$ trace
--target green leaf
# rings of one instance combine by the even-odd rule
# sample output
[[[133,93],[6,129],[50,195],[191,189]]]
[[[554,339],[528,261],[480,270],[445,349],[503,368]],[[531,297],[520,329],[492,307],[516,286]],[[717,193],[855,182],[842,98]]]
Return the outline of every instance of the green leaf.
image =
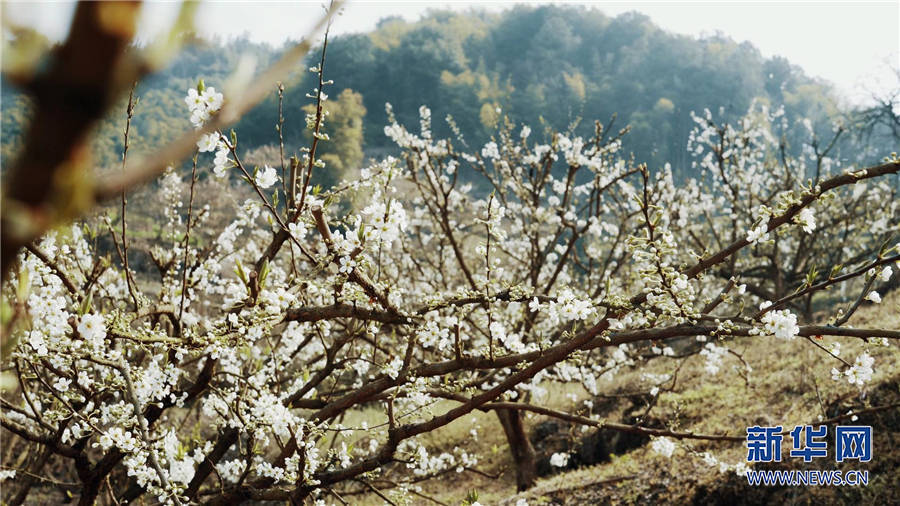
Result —
[[[838,264],[834,266],[833,265],[831,272],[829,276],[829,280],[837,276],[836,275],[840,273],[840,272],[843,268],[843,264]]]
[[[16,292],[17,299],[22,302],[27,300],[30,290],[30,285],[29,272],[26,270],[24,270],[19,273],[18,280],[18,284]]]
[[[267,257],[262,264],[261,271],[259,277],[259,286],[260,290],[262,289],[266,278],[270,270],[269,261]]]
[[[808,273],[806,277],[806,282],[807,286],[812,286],[818,276],[818,272],[815,266],[813,266]]]
[[[90,313],[92,305],[93,291],[89,291],[87,295],[83,300],[79,311],[79,315],[84,315]]]
[[[12,319],[14,313],[12,305],[8,301],[6,297],[3,297],[0,301],[0,325],[5,327]]]
[[[249,284],[248,283],[246,275],[244,271],[241,263],[240,260],[236,260],[235,263],[235,271],[238,276],[245,285]]]

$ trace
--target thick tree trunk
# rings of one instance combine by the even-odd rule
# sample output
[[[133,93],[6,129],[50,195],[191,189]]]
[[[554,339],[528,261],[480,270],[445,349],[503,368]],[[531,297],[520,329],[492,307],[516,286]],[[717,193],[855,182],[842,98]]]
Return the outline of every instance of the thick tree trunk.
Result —
[[[533,486],[537,478],[536,457],[534,449],[525,431],[520,410],[497,409],[496,412],[505,432],[515,466],[517,489],[522,492]]]

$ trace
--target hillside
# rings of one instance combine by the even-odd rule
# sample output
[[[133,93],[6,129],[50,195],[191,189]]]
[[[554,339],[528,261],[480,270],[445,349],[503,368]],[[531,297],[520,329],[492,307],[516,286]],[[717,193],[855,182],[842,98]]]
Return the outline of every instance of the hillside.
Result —
[[[882,104],[859,110],[840,109],[835,91],[786,62],[720,35],[697,39],[668,33],[634,12],[611,18],[587,7],[513,7],[501,13],[432,11],[416,22],[384,18],[371,32],[323,38],[318,49],[183,37],[169,60],[140,46],[138,3],[78,2],[67,41],[57,48],[25,28],[7,29],[2,88],[2,225],[0,229],[0,504],[250,504],[512,506],[603,504],[893,504],[900,484],[900,289],[900,156],[892,152],[900,137],[900,81]],[[753,486],[758,472],[865,473],[866,486]],[[8,84],[13,81],[34,92],[34,102]],[[258,13],[227,17],[242,24]],[[340,14],[334,3],[322,21]]]
[[[328,45],[326,77],[335,81],[328,94],[336,98],[346,88],[362,96],[364,131],[361,148],[371,156],[392,149],[382,130],[387,122],[384,103],[390,103],[400,123],[416,125],[419,105],[432,107],[436,136],[452,135],[444,119],[451,114],[466,140],[473,145],[486,141],[498,118],[498,107],[514,121],[565,129],[572,124],[580,135],[590,132],[596,119],[606,123],[615,114],[614,127],[632,126],[624,147],[653,168],[671,161],[677,175],[689,167],[685,148],[693,111],[722,110],[728,120],[744,114],[753,99],[785,107],[788,118],[809,117],[823,137],[831,132],[830,120],[840,113],[829,85],[812,79],[782,57],[764,58],[752,44],[735,42],[722,35],[701,39],[667,33],[642,14],[630,13],[611,18],[592,8],[555,6],[517,7],[500,14],[473,11],[462,13],[434,11],[417,23],[385,18],[372,33],[335,36]],[[246,40],[189,40],[183,52],[164,70],[138,84],[140,100],[132,126],[132,150],[147,153],[190,126],[181,96],[201,78],[220,89],[242,56],[251,54],[260,69],[282,50]],[[305,94],[314,87],[313,74],[301,72],[287,86],[284,99],[285,143],[294,148],[304,141],[303,108],[309,101]],[[273,89],[273,96],[248,114],[237,127],[243,149],[248,150],[276,142],[277,100]],[[27,101],[8,85],[2,86],[3,163],[15,152],[27,114]],[[96,154],[100,166],[113,165],[119,158],[123,117],[113,115],[96,131]],[[843,157],[854,158],[857,152],[848,147]],[[341,147],[325,146],[325,154],[330,149],[341,155]],[[320,55],[312,52],[308,64],[313,65]]]
[[[546,407],[563,410],[592,403],[590,412],[583,406],[580,412],[597,420],[655,425],[677,429],[691,426],[695,432],[718,434],[717,428],[732,427],[726,434],[742,436],[746,427],[758,424],[790,427],[843,416],[836,424],[873,425],[873,461],[835,464],[833,454],[805,465],[801,459],[788,458],[789,439],[785,439],[785,457],[781,463],[758,464],[752,469],[869,469],[870,485],[855,487],[751,486],[733,470],[734,464],[746,463],[747,451],[742,442],[678,440],[671,458],[655,453],[648,437],[572,424],[537,414],[526,415],[527,430],[535,446],[543,476],[534,488],[517,494],[510,452],[502,432],[492,430],[497,416],[481,412],[429,435],[426,444],[437,448],[494,449],[474,470],[426,482],[419,491],[445,504],[460,504],[474,492],[481,504],[512,506],[524,499],[528,505],[641,504],[896,504],[895,492],[900,484],[900,454],[895,443],[900,434],[900,374],[888,365],[900,361],[897,346],[877,347],[875,362],[883,365],[864,390],[830,377],[822,352],[805,340],[775,342],[749,337],[727,343],[737,354],[728,356],[719,372],[711,378],[699,354],[685,361],[664,357],[618,373],[615,382],[602,384],[602,394],[594,398],[585,392],[547,385]],[[894,328],[900,323],[900,293],[894,292],[879,305],[864,306],[852,321],[855,327],[878,325]],[[634,393],[646,388],[648,381],[667,373],[674,377],[670,388],[662,388],[657,399]],[[548,464],[551,453],[572,451],[567,467],[557,468]],[[380,423],[378,410],[360,412],[351,422]],[[862,342],[843,345],[841,357],[852,357],[864,348]],[[380,498],[369,494],[361,505],[383,505]],[[864,413],[871,406],[886,406],[890,409]],[[479,428],[474,435],[468,431],[470,420]]]

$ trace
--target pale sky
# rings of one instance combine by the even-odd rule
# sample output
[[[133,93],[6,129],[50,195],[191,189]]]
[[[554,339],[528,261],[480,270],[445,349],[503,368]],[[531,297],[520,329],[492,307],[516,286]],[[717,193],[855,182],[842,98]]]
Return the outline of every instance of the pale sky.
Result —
[[[900,68],[900,0],[861,2],[620,2],[580,2],[613,17],[631,10],[647,14],[655,23],[668,31],[698,37],[720,31],[739,42],[750,41],[766,56],[781,55],[800,66],[810,75],[823,78],[834,83],[843,96],[855,103],[864,102],[869,90],[883,90],[899,86],[892,69]],[[217,1],[203,3],[197,15],[198,31],[206,35],[229,37],[245,34],[252,40],[266,42],[278,46],[287,40],[300,38],[323,11],[321,2],[284,2]],[[417,20],[430,9],[465,10],[478,7],[498,12],[519,3],[576,3],[572,2],[502,2],[384,1],[358,0],[346,3],[343,15],[335,20],[332,31],[338,34],[372,30],[380,18],[398,15],[410,21]],[[56,40],[64,37],[74,5],[71,1],[55,2],[4,2],[1,7],[3,17],[13,22],[32,26]],[[141,33],[148,39],[175,16],[178,5],[173,3],[147,3],[145,7]]]

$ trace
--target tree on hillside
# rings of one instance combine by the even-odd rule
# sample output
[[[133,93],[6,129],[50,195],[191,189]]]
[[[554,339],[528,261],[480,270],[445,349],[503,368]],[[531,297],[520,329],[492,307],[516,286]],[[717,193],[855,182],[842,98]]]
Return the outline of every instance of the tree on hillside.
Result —
[[[516,121],[536,125],[541,121],[562,132],[581,117],[575,134],[590,136],[590,119],[618,115],[621,122],[644,123],[625,139],[625,151],[639,153],[652,167],[670,162],[677,177],[689,176],[690,167],[683,148],[692,124],[690,112],[707,107],[715,111],[722,106],[729,121],[741,115],[755,98],[774,106],[785,105],[788,117],[809,117],[817,130],[827,130],[836,113],[834,92],[826,85],[805,76],[801,69],[778,57],[765,59],[750,44],[738,44],[721,35],[700,39],[666,33],[641,14],[629,13],[611,19],[595,9],[566,6],[520,7],[499,15],[482,12],[432,12],[419,21],[387,20],[370,33],[333,37],[329,51],[333,56],[330,73],[336,82],[335,95],[345,87],[363,93],[363,104],[369,112],[364,127],[364,149],[381,154],[394,148],[381,129],[387,120],[383,104],[391,103],[399,120],[405,123],[416,122],[420,103],[432,103],[436,133],[445,136],[453,134],[442,120],[450,113],[469,140],[476,144],[487,142],[493,130],[482,128],[481,113],[499,108]],[[139,84],[140,110],[132,131],[137,149],[155,150],[172,141],[187,124],[173,95],[201,79],[224,83],[231,69],[246,55],[251,55],[260,67],[272,62],[285,50],[240,39],[226,41],[182,35],[183,50]],[[302,107],[307,104],[305,94],[315,86],[315,77],[306,72],[294,72],[285,78],[283,141],[293,148],[305,142]],[[278,116],[278,99],[272,94],[239,122],[243,148],[250,150],[271,143],[272,126]],[[119,118],[107,114],[96,131],[95,159],[104,166],[115,166],[121,145]],[[18,98],[5,95],[1,105],[7,118],[3,150],[10,153],[26,116]],[[676,106],[657,129],[648,129],[658,100],[665,97]],[[855,157],[855,148],[847,142],[840,147],[848,157]],[[309,56],[306,66],[316,66],[316,55]]]
[[[866,145],[874,147],[883,141],[891,142],[897,145],[900,141],[900,68],[894,68],[893,77],[893,89],[880,93],[871,93],[872,105],[860,109],[851,119],[855,124],[861,142]]]
[[[348,171],[359,169],[363,160],[363,119],[366,113],[361,94],[346,88],[338,96],[336,100],[329,100],[324,107],[324,113],[327,121],[323,130],[328,137],[328,142],[324,143],[320,151],[322,159],[333,173],[337,176],[348,175]],[[315,120],[315,104],[310,104],[302,108],[311,122]],[[311,133],[307,130],[307,142],[311,142]]]

